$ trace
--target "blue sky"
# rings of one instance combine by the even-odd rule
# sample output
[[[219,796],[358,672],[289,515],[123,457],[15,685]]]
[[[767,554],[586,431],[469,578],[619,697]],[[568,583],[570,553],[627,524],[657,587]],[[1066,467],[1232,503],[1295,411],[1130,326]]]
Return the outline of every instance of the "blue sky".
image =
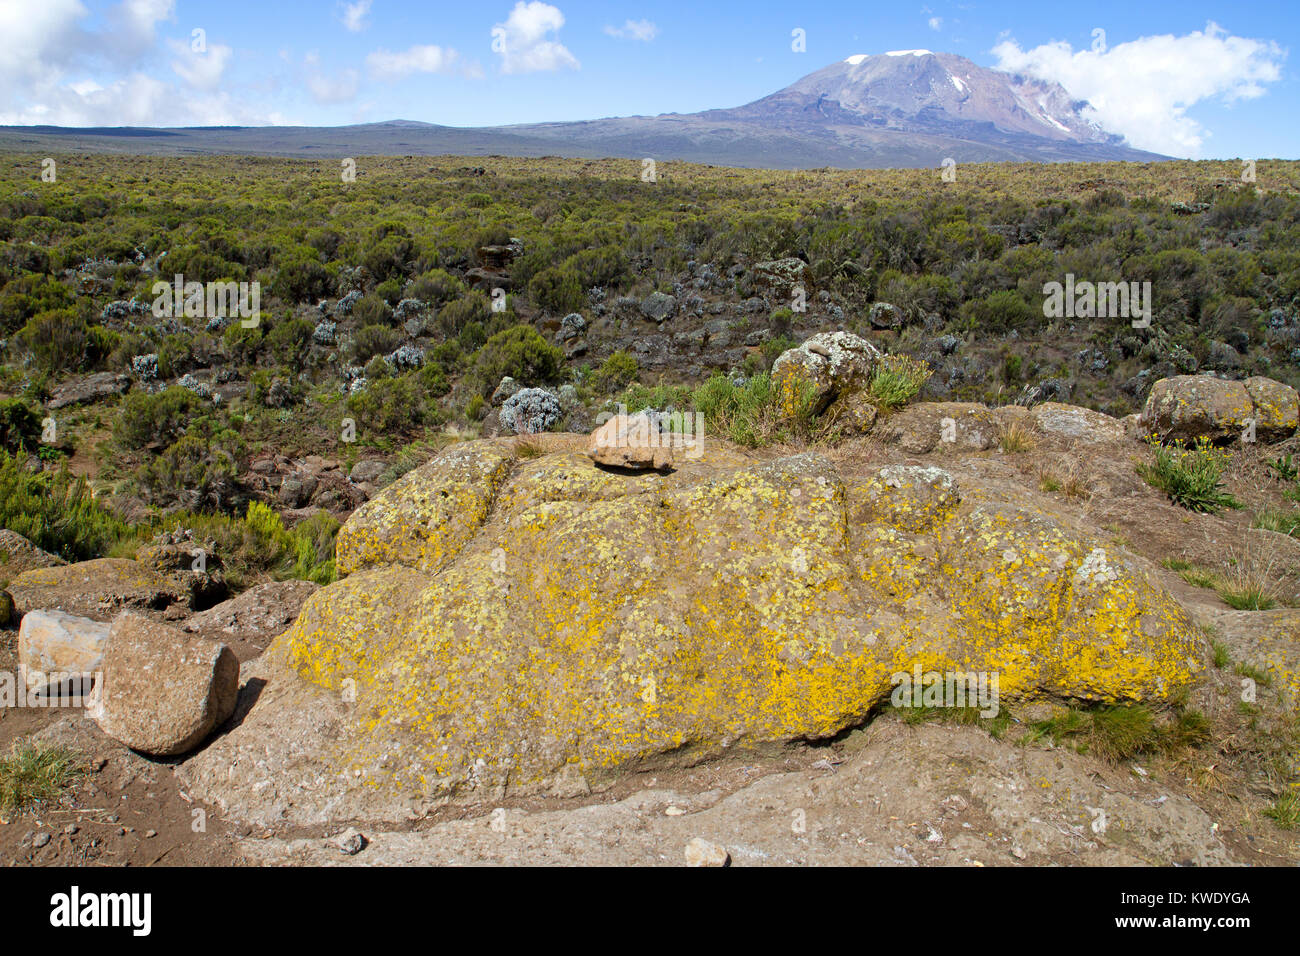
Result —
[[[488,0],[481,2],[232,0],[220,4],[193,0],[0,0],[0,124],[118,125],[341,124],[399,118],[463,126],[689,111],[747,103],[847,55],[919,48],[959,53],[984,66],[1010,68],[1053,79],[1098,108],[1099,121],[1143,147],[1186,157],[1300,157],[1300,89],[1290,56],[1300,21],[1300,4],[1275,2],[1099,2],[1080,4],[1031,2],[828,2],[808,4],[749,2],[609,2]],[[806,51],[791,49],[795,29],[804,31]]]

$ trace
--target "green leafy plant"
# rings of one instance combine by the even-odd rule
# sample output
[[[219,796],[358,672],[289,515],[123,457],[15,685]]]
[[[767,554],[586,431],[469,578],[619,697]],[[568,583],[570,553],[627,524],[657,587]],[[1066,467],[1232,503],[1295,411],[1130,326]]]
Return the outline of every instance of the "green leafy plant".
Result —
[[[1222,478],[1223,454],[1206,440],[1202,439],[1189,449],[1178,443],[1168,446],[1151,441],[1154,463],[1139,463],[1137,473],[1150,485],[1162,491],[1175,503],[1196,512],[1216,514],[1225,508],[1239,508],[1241,503],[1224,490]]]

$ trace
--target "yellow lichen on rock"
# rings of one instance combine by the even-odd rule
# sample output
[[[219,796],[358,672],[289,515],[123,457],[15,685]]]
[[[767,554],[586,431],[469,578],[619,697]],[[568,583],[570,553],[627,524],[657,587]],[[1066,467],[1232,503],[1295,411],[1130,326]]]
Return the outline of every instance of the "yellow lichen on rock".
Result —
[[[431,462],[406,474],[354,513],[337,535],[336,560],[340,572],[351,573],[369,568],[398,564],[433,572],[448,563],[477,530],[486,517],[497,488],[509,470],[511,455],[500,446],[483,441],[454,446]]]
[[[1067,531],[1047,514],[1007,505],[963,504],[950,476],[938,469],[897,466],[846,481],[826,458],[816,454],[709,466],[668,476],[611,476],[572,452],[510,462],[508,449],[485,442],[460,446],[419,470],[406,498],[386,492],[346,525],[349,568],[369,568],[315,593],[269,655],[303,680],[346,696],[350,708],[322,761],[372,787],[431,796],[485,786],[538,787],[568,765],[591,777],[648,761],[690,761],[725,748],[830,736],[862,720],[889,695],[893,675],[913,669],[996,672],[1003,696],[1057,695],[1106,701],[1166,698],[1193,680],[1203,651],[1188,619],[1128,558]],[[474,508],[453,519],[447,502]]]

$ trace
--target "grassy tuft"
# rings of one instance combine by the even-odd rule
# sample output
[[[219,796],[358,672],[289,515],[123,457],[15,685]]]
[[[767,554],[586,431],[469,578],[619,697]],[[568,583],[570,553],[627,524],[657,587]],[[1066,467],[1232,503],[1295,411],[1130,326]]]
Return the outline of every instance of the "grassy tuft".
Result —
[[[6,814],[21,811],[33,805],[51,801],[84,770],[81,755],[65,747],[52,747],[23,742],[14,745],[8,757],[0,758],[0,811]]]

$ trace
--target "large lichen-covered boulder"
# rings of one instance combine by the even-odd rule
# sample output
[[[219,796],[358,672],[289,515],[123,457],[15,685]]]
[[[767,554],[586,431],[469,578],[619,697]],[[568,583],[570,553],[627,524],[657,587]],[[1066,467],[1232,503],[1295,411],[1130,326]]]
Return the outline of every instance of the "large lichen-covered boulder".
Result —
[[[1189,440],[1204,438],[1214,441],[1235,440],[1247,434],[1250,423],[1254,423],[1255,440],[1266,442],[1280,441],[1296,432],[1300,407],[1296,390],[1282,383],[1260,377],[1239,381],[1227,380],[1205,375],[1184,375],[1159,380],[1153,385],[1139,421],[1146,434],[1158,434],[1162,439]]]
[[[807,263],[797,258],[789,257],[781,259],[755,263],[752,270],[755,282],[783,293],[788,292],[795,286],[808,281],[809,268]]]
[[[1082,537],[1035,508],[963,499],[951,475],[939,469],[903,466],[844,473],[818,453],[758,462],[712,442],[701,460],[670,474],[617,475],[599,470],[580,449],[555,444],[551,454],[512,460],[508,443],[496,441],[454,447],[381,493],[345,526],[339,554],[352,575],[317,592],[258,664],[268,684],[242,724],[188,763],[185,772],[195,791],[240,815],[305,822],[343,815],[419,814],[443,799],[490,800],[579,777],[596,785],[627,768],[692,762],[734,747],[757,747],[830,737],[862,721],[890,695],[894,675],[913,670],[997,673],[1003,696],[1160,701],[1190,684],[1203,666],[1204,643],[1178,605],[1123,550]]]
[[[773,363],[771,374],[779,389],[787,413],[793,414],[806,393],[811,404],[810,413],[822,413],[836,398],[862,388],[867,384],[882,353],[866,340],[850,332],[836,331],[814,335],[797,347],[783,352]]]

